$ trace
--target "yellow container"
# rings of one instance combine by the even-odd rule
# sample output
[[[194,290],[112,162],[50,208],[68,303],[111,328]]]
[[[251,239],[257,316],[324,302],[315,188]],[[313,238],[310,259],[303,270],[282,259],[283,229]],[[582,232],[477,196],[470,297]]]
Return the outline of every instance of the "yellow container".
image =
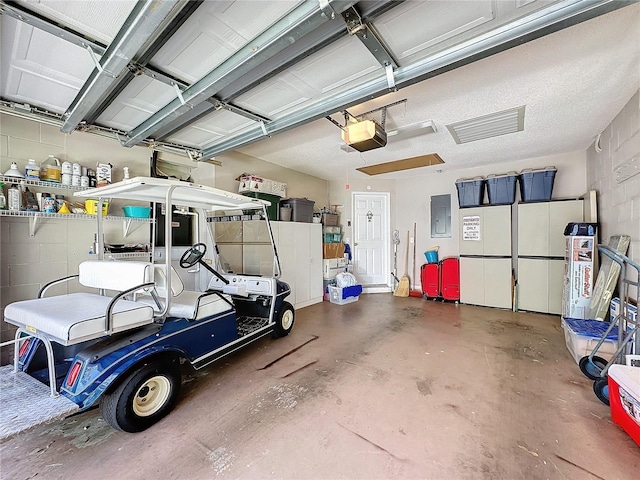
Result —
[[[61,182],[62,168],[61,170],[60,162],[57,158],[52,155],[49,155],[48,159],[41,165],[40,170],[40,174],[41,180],[59,183]]]
[[[92,215],[96,215],[98,206],[98,200],[94,199],[87,199],[85,202],[85,210],[87,214]],[[109,202],[104,201],[102,208],[102,216],[106,216],[108,214]]]

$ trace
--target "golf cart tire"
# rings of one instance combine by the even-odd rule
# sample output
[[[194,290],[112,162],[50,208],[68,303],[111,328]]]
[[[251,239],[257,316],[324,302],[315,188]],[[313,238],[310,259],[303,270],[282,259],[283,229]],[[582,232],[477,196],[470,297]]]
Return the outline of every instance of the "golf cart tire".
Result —
[[[293,306],[288,302],[283,302],[278,312],[274,328],[274,337],[283,337],[288,335],[292,329],[294,324],[295,318],[295,311]]]
[[[122,380],[115,390],[105,394],[100,404],[101,413],[104,420],[115,429],[130,433],[140,432],[150,427],[164,417],[173,409],[179,394],[181,383],[180,363],[176,362],[161,362],[144,365],[135,370]]]

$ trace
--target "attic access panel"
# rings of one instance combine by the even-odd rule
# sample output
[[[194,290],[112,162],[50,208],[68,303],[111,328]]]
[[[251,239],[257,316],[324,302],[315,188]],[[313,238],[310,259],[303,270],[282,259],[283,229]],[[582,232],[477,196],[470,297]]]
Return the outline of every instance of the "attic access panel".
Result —
[[[437,153],[425,155],[405,159],[357,168],[357,170],[371,176],[411,169],[431,166],[444,163]]]

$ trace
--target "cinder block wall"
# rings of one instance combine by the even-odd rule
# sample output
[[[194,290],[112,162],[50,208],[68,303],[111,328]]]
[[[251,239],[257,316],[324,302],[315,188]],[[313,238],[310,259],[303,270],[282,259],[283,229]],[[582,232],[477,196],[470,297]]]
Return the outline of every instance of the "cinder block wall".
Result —
[[[616,177],[616,170],[619,166],[627,164],[634,159],[636,168],[640,168],[640,91],[637,91],[614,119],[601,134],[599,144],[601,151],[597,153],[594,142],[587,151],[587,181],[590,188],[598,191],[598,216],[601,229],[600,236],[602,242],[607,243],[611,235],[626,234],[631,236],[631,242],[627,255],[636,263],[640,263],[640,173],[620,183]]]
[[[90,219],[40,219],[36,225],[35,235],[30,237],[30,223],[34,219],[2,216],[0,220],[0,313],[4,314],[4,307],[12,302],[36,297],[40,288],[49,281],[77,273],[79,263],[91,257],[89,253],[94,238],[95,222]],[[127,149],[121,148],[116,140],[79,132],[68,135],[62,134],[57,127],[3,114],[0,117],[0,172],[4,173],[12,162],[16,162],[21,172],[30,157],[41,163],[51,154],[63,161],[76,161],[89,168],[94,168],[98,162],[112,164],[114,181],[122,179],[122,167],[129,167],[132,176],[148,175],[150,150],[138,147]],[[105,221],[105,241],[113,243],[149,243],[149,225],[142,224],[125,239],[122,234],[123,226],[121,221]],[[31,187],[30,190],[64,195],[66,199],[73,200],[73,190]],[[1,320],[0,325],[0,341],[4,342],[14,337],[14,328]],[[0,364],[5,364],[12,358],[13,348],[5,347],[0,350]],[[122,209],[114,206],[109,213],[115,215],[122,215]],[[56,293],[67,293],[67,288],[57,287]],[[72,290],[79,290],[78,283],[69,285]]]

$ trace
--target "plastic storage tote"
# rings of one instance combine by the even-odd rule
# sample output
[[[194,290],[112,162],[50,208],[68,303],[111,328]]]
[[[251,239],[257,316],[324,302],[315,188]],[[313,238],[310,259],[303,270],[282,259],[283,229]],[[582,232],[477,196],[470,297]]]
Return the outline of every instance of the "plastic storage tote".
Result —
[[[243,192],[242,195],[253,198],[264,200],[271,202],[271,205],[267,207],[267,214],[270,221],[275,221],[279,220],[279,212],[280,202],[281,198],[277,195],[260,192]],[[254,213],[253,211],[250,213]]]
[[[557,170],[554,166],[538,169],[523,169],[519,175],[521,198],[523,202],[547,201],[551,200],[554,181]]]
[[[513,204],[515,200],[516,184],[518,176],[516,172],[508,172],[510,173],[499,175],[488,175],[486,179],[486,186],[488,197],[489,205],[498,205]]]
[[[315,202],[311,200],[304,198],[290,198],[288,199],[281,200],[281,204],[287,204],[291,206],[292,210],[291,221],[298,222],[313,223],[313,209]]]
[[[609,323],[595,320],[586,319],[576,319],[566,318],[562,320],[562,326],[564,330],[566,345],[576,363],[579,363],[582,357],[590,355],[609,325]],[[616,350],[618,337],[616,328],[615,331],[609,334],[599,349],[597,355],[605,359],[609,360]]]
[[[455,182],[458,194],[459,208],[470,207],[476,207],[482,205],[484,196],[485,182],[484,177],[477,177],[469,179],[459,179]]]
[[[342,305],[358,301],[359,296],[362,292],[362,285],[357,285],[346,287],[330,286],[327,287],[329,292],[329,299],[331,303]]]

